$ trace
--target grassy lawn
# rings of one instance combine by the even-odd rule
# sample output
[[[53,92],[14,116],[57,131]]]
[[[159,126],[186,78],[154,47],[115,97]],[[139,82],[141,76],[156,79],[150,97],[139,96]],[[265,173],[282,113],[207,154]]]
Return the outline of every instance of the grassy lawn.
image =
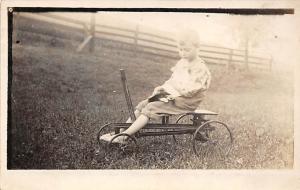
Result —
[[[77,54],[72,50],[43,46],[13,45],[12,124],[8,129],[10,133],[8,162],[10,168],[25,169],[103,169],[114,168],[129,169],[210,168],[243,168],[247,169],[292,168],[293,164],[293,85],[291,77],[279,77],[275,74],[267,73],[235,71],[226,71],[222,68],[213,67],[209,65],[213,75],[212,85],[201,107],[220,113],[216,119],[227,123],[234,135],[234,146],[230,155],[221,162],[206,160],[196,157],[193,153],[189,135],[182,137],[177,144],[169,137],[152,137],[139,139],[139,149],[133,152],[107,151],[97,144],[96,135],[101,125],[110,122],[123,122],[127,119],[128,115],[120,81],[119,68],[125,69],[134,105],[150,94],[154,87],[164,82],[172,74],[169,70],[175,61],[153,56],[142,54],[135,56],[119,51],[117,47],[111,48],[103,47],[93,54],[83,53]]]

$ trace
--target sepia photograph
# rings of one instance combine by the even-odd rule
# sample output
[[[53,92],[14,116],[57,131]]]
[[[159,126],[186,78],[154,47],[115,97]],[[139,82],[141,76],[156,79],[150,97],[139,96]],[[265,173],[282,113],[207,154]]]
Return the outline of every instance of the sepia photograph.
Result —
[[[12,40],[11,105],[11,121],[8,133],[8,169],[207,169],[231,169],[235,168],[254,169],[266,168],[284,169],[293,168],[293,55],[293,41],[295,37],[288,32],[293,30],[293,15],[239,15],[208,13],[160,13],[110,12],[45,12],[41,13],[16,11],[13,15]]]
[[[125,171],[139,170],[150,171],[163,171],[252,170],[268,170],[285,171],[295,169],[295,116],[296,67],[299,61],[299,19],[295,15],[293,7],[278,9],[202,9],[198,7],[177,9],[167,8],[101,8],[89,7],[85,8],[35,7],[7,7],[7,84],[6,161],[6,171],[39,171],[56,170],[61,171],[76,170]],[[1,54],[5,53],[2,42]]]

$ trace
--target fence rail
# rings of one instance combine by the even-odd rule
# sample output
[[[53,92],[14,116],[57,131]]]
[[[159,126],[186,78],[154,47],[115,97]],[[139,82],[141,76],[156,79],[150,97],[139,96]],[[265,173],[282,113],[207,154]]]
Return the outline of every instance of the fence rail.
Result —
[[[19,13],[16,17],[24,17],[28,18],[70,27],[83,30],[85,38],[76,49],[79,53],[89,43],[89,50],[94,51],[94,38],[103,38],[134,45],[135,47],[135,51],[143,51],[171,58],[178,58],[176,41],[172,38],[166,35],[156,34],[143,31],[142,27],[138,25],[133,28],[125,28],[107,25],[96,19],[94,14],[91,14],[90,21],[77,20],[53,13]],[[264,56],[260,56],[257,52],[249,51],[247,48],[243,49],[235,49],[205,44],[201,44],[199,51],[199,55],[209,64],[214,64],[223,65],[228,68],[242,65],[247,68],[257,68],[258,65],[261,70],[272,70],[272,58],[270,55]]]

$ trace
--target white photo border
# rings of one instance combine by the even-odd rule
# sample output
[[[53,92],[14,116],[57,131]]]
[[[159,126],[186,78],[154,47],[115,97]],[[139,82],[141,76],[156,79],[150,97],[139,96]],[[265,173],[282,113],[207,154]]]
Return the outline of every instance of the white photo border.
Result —
[[[39,1],[35,0],[29,1],[1,1],[1,82],[0,86],[1,92],[1,142],[0,140],[1,150],[0,155],[1,157],[0,188],[4,190],[19,189],[45,189],[97,189],[101,188],[112,189],[204,189],[275,189],[289,189],[293,190],[300,189],[300,171],[299,120],[299,79],[299,65],[296,66],[295,75],[294,124],[294,169],[288,170],[7,170],[7,117],[8,51],[8,43],[7,12],[9,7],[68,7],[87,8],[96,7],[100,8],[125,7],[140,8],[155,7],[188,8],[192,7],[211,8],[295,8],[295,17],[299,18],[299,3],[293,0],[287,1],[233,1],[229,0],[225,1],[185,1],[181,0],[165,1],[126,1],[124,0],[114,1]],[[300,45],[300,36],[297,41]],[[300,28],[298,27],[299,31],[292,31],[300,33]]]

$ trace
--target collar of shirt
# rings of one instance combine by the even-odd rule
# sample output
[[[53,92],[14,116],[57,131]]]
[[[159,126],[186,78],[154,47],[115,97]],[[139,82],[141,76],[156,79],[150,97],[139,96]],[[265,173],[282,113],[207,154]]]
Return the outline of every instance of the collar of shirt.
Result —
[[[199,68],[203,65],[200,64],[204,62],[203,61],[201,58],[198,58],[198,59],[192,62],[188,62],[187,60],[183,59],[180,60],[177,65],[174,69],[177,70],[186,70],[190,72],[191,71],[195,68]]]

